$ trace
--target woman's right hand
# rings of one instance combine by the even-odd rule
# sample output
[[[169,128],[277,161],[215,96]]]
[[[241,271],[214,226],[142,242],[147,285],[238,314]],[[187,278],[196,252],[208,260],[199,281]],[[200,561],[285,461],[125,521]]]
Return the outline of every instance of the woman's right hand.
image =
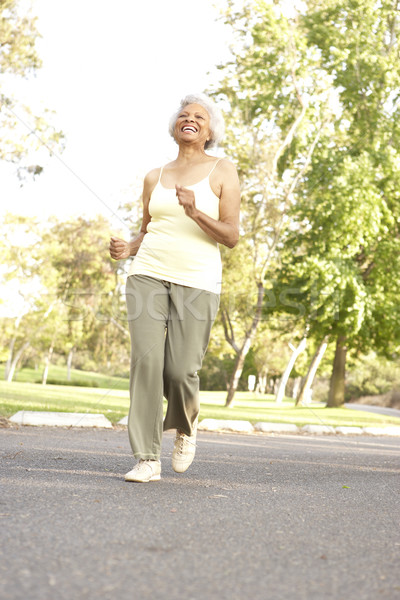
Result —
[[[111,237],[110,243],[109,247],[110,255],[114,260],[120,260],[128,258],[131,254],[130,244],[122,239],[115,237]]]

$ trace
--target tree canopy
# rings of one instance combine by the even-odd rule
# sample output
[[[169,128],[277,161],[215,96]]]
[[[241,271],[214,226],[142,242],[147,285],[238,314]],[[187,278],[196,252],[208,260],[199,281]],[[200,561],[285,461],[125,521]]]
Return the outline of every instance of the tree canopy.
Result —
[[[228,387],[227,405],[231,405],[236,390],[253,368],[261,380],[287,379],[294,364],[296,376],[314,375],[320,360],[333,363],[328,403],[332,406],[343,404],[346,360],[374,353],[395,360],[400,348],[400,281],[397,275],[400,265],[400,47],[400,0],[307,0],[296,7],[280,0],[227,1],[224,20],[234,33],[232,60],[220,66],[220,78],[211,91],[225,112],[227,129],[225,151],[238,167],[242,189],[241,239],[235,250],[223,251],[224,279],[220,311],[206,364],[209,385]],[[9,372],[30,352],[44,363],[60,345],[70,364],[76,351],[86,353],[80,364],[123,370],[127,365],[127,334],[123,297],[124,266],[111,263],[107,250],[109,224],[101,217],[48,223],[44,230],[23,217],[7,217],[8,236],[17,229],[28,233],[29,252],[22,253],[13,239],[5,237],[3,279],[34,279],[43,293],[28,295],[23,309],[13,322],[7,321],[1,330]],[[34,44],[38,34],[34,18],[23,13],[17,0],[0,0],[0,34],[5,41],[0,47],[2,110],[1,158],[28,167],[27,131],[18,130],[17,100],[7,94],[6,77],[27,77],[41,66]],[[31,115],[31,128],[56,144],[62,139],[59,134]],[[292,351],[302,350],[295,365]]]
[[[10,92],[10,83],[16,78],[30,79],[40,68],[42,63],[36,48],[36,41],[40,35],[37,28],[37,20],[21,1],[15,0],[0,0],[0,136],[0,159],[16,165],[18,176],[22,179],[27,175],[39,175],[43,168],[38,162],[37,150],[44,147],[50,152],[63,149],[63,134],[50,122],[53,117],[48,109],[41,114],[36,114],[16,96]]]
[[[253,279],[264,288],[265,314],[284,312],[292,315],[301,336],[305,330],[317,343],[327,338],[343,353],[348,348],[363,352],[371,350],[388,354],[399,346],[398,282],[389,277],[399,266],[400,223],[398,173],[400,163],[398,131],[399,91],[399,3],[352,0],[309,0],[301,11],[286,15],[284,3],[248,2],[238,11],[234,2],[229,3],[227,22],[236,32],[236,45],[233,49],[234,61],[220,67],[223,75],[215,94],[230,107],[227,116],[229,135],[226,150],[238,164],[243,187],[243,250],[250,245],[249,261],[263,265]],[[334,368],[330,400],[333,405],[344,402],[344,389],[341,383],[340,394],[334,391],[338,378],[343,382],[345,361],[341,360],[341,374]]]

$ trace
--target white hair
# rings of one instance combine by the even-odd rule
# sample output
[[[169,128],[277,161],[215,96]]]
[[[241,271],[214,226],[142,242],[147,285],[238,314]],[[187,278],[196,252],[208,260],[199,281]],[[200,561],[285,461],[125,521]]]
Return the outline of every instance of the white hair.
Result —
[[[178,110],[173,115],[170,120],[169,127],[169,133],[175,140],[174,132],[177,119],[180,113],[184,107],[190,104],[199,104],[209,113],[210,121],[211,139],[205,143],[205,149],[217,146],[222,140],[224,136],[225,128],[224,120],[220,109],[212,99],[203,93],[199,93],[195,94],[189,94],[182,99]]]

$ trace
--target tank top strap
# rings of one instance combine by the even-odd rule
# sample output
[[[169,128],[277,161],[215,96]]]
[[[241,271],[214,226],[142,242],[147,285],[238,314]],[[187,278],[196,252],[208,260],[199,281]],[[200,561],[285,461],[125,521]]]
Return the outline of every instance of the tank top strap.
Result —
[[[214,164],[211,170],[208,175],[208,177],[210,177],[212,173],[218,164],[222,159],[223,158],[219,158]]]
[[[164,166],[161,166],[160,171],[159,177],[158,180],[158,182],[156,183],[160,184],[161,182],[161,178],[163,171]]]

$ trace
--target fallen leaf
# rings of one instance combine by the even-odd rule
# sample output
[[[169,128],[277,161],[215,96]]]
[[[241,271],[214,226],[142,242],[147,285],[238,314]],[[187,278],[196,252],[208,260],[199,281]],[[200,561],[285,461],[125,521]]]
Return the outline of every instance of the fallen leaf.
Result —
[[[6,454],[2,457],[8,459],[13,459],[18,455],[22,453],[23,452],[22,450],[14,453]]]

